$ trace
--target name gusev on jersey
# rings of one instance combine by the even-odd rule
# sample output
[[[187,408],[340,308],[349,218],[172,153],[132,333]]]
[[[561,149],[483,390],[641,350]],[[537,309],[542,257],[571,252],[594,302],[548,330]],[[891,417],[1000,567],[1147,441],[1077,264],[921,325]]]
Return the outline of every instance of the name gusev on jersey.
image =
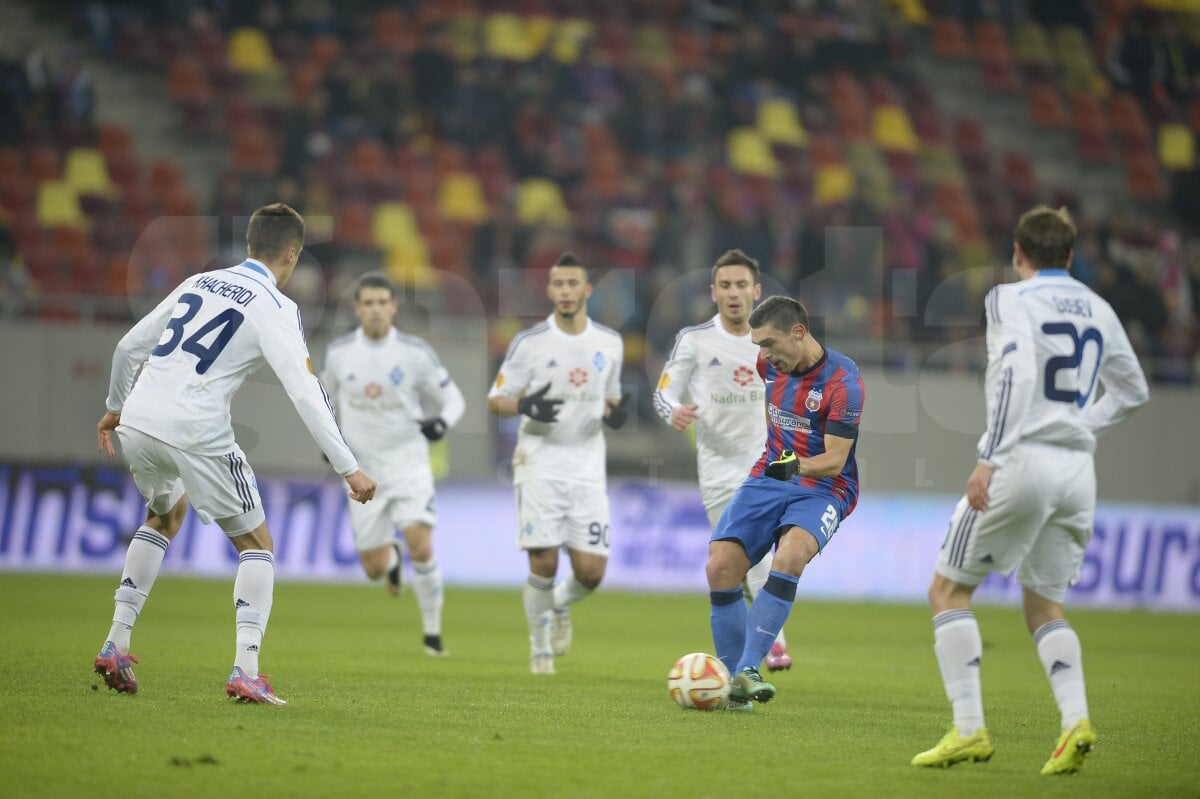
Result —
[[[240,265],[190,276],[129,331],[115,351],[106,409],[121,416],[121,423],[192,454],[219,456],[232,451],[235,441],[230,412],[231,400],[248,376],[269,363],[307,428],[336,471],[345,477],[358,469],[358,462],[340,434],[328,396],[314,373],[296,303],[278,291],[273,274],[260,262],[250,258]]]

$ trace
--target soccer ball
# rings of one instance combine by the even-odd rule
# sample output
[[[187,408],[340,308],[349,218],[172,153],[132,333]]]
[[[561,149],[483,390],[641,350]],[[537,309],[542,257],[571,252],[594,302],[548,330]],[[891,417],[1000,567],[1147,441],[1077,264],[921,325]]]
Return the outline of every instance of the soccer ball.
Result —
[[[725,707],[730,691],[730,675],[724,664],[715,656],[704,653],[690,653],[677,660],[669,673],[667,683],[669,695],[676,704],[685,709],[714,710]]]

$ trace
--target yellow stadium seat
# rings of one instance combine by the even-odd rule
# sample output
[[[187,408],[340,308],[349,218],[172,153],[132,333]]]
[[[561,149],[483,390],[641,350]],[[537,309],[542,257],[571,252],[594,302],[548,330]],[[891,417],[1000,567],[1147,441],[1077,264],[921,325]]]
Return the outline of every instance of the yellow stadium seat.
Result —
[[[808,136],[801,122],[795,104],[783,98],[766,99],[758,105],[756,123],[757,130],[770,142],[801,147],[807,146]]]
[[[440,213],[445,219],[478,223],[487,217],[489,210],[481,185],[474,175],[467,173],[454,173],[447,176],[442,182],[439,189],[438,205]]]
[[[727,139],[727,157],[731,166],[738,172],[768,177],[778,177],[781,173],[781,167],[775,158],[768,140],[755,128],[742,127],[732,130]]]
[[[545,222],[557,227],[565,227],[571,223],[571,215],[566,206],[559,187],[555,182],[545,178],[529,178],[518,184],[516,208],[517,218],[522,224],[531,225]]]
[[[274,65],[274,60],[270,42],[265,33],[261,29],[245,27],[235,30],[229,37],[227,49],[227,60],[231,68],[247,74],[260,74],[270,71]]]
[[[1158,131],[1158,151],[1159,159],[1165,169],[1174,170],[1191,170],[1196,163],[1195,142],[1193,134],[1186,126],[1176,123],[1169,123],[1161,126]]]
[[[439,288],[440,281],[437,273],[431,265],[427,246],[423,237],[418,233],[416,239],[388,249],[385,271],[394,284],[406,290],[410,287],[419,291]]]
[[[80,195],[94,195],[110,197],[117,193],[109,175],[103,154],[95,148],[74,148],[68,154],[64,169],[64,180]]]
[[[911,25],[926,26],[930,24],[930,16],[922,0],[889,0],[888,4],[896,10],[904,21]]]
[[[39,223],[46,228],[65,226],[82,228],[86,226],[86,218],[78,202],[78,196],[74,188],[65,181],[44,181],[38,188],[36,210]]]
[[[561,63],[567,64],[574,63],[580,57],[583,43],[591,37],[593,32],[592,22],[579,18],[572,18],[561,21],[556,27],[550,51],[553,57]]]
[[[818,168],[814,178],[814,198],[818,205],[827,205],[834,204],[848,200],[853,194],[855,187],[855,177],[849,168],[843,165],[829,165]]]
[[[918,149],[919,143],[910,118],[904,109],[895,105],[880,105],[873,111],[871,119],[872,138],[882,150],[893,152],[915,153]]]
[[[397,248],[412,248],[417,240],[424,245],[414,212],[409,206],[398,202],[384,202],[375,207],[371,221],[371,239],[374,245],[385,252]]]
[[[484,23],[484,32],[485,52],[489,57],[508,60],[523,61],[530,60],[530,55],[525,23],[520,16],[509,13],[495,13],[487,17]]]

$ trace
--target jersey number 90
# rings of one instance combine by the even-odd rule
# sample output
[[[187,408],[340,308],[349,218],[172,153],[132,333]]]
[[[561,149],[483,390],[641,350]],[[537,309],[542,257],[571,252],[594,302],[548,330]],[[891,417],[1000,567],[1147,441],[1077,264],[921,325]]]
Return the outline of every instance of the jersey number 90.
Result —
[[[244,314],[233,308],[226,308],[185,339],[185,326],[196,316],[203,304],[202,298],[196,294],[186,293],[179,297],[176,313],[182,308],[182,314],[173,317],[167,322],[165,334],[169,334],[152,352],[152,356],[167,356],[182,344],[182,350],[196,356],[198,360],[195,369],[197,374],[204,375],[229,342],[244,320]],[[214,338],[206,344],[205,339],[214,334]]]

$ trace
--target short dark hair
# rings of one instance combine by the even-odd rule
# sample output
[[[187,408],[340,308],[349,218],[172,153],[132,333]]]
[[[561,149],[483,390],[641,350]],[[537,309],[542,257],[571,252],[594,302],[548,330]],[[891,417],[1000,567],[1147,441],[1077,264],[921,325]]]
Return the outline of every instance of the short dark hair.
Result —
[[[585,281],[589,283],[592,281],[591,272],[578,255],[572,251],[565,251],[555,262],[551,267],[581,268],[585,274]]]
[[[1070,214],[1065,207],[1055,210],[1043,204],[1021,215],[1014,231],[1014,238],[1029,264],[1037,269],[1048,268],[1066,268],[1077,234],[1077,229]]]
[[[261,207],[253,212],[247,227],[246,238],[249,254],[253,257],[270,261],[280,257],[289,246],[302,247],[305,239],[305,223],[301,215],[287,204],[275,203]]]
[[[749,318],[749,326],[756,329],[769,325],[783,331],[790,331],[795,324],[803,324],[807,330],[809,326],[809,315],[803,304],[793,298],[780,295],[774,295],[766,299],[753,310]]]
[[[396,292],[395,287],[388,277],[381,272],[371,272],[361,276],[355,284],[354,296],[355,302],[359,301],[361,290],[365,288],[377,288],[386,289],[393,300],[396,296]]]
[[[727,266],[745,266],[750,270],[756,284],[760,282],[760,270],[758,261],[739,249],[734,248],[727,251],[717,259],[711,271],[711,282],[715,285],[717,271],[721,268]]]

